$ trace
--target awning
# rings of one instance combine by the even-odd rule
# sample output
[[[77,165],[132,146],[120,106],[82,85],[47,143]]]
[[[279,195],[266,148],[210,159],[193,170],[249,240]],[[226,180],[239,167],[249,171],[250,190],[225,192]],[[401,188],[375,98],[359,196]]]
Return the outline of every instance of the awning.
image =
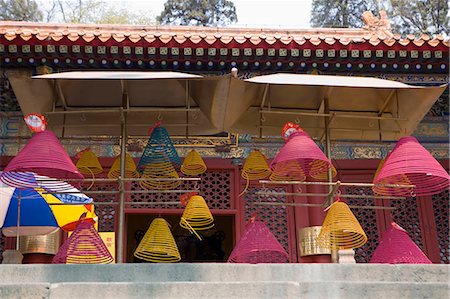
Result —
[[[287,74],[275,74],[255,77],[247,80],[237,79],[230,75],[205,77],[177,72],[78,71],[44,75],[32,77],[14,72],[7,73],[24,114],[32,112],[48,113],[50,128],[60,133],[64,122],[64,135],[120,135],[121,111],[126,111],[129,135],[147,135],[148,128],[157,120],[161,120],[172,135],[210,135],[222,132],[251,134],[263,136],[280,136],[280,130],[286,121],[296,122],[315,139],[323,139],[325,135],[325,122],[329,122],[331,140],[395,141],[403,135],[412,133],[416,127],[445,89],[446,85],[431,87],[410,86],[399,82],[366,77]]]
[[[412,86],[394,81],[365,77],[290,74],[273,74],[271,75],[259,76],[246,80],[247,87],[243,95],[238,99],[230,98],[227,107],[227,113],[234,114],[240,113],[241,117],[234,123],[225,123],[223,129],[243,133],[279,136],[282,125],[288,121],[296,122],[314,138],[323,140],[325,132],[325,120],[329,122],[331,140],[370,140],[375,141],[396,140],[404,134],[411,134],[419,123],[442,93],[447,86],[428,87]]]
[[[31,78],[14,72],[7,74],[24,114],[34,112],[47,114],[50,128],[60,135],[64,124],[64,136],[85,135],[120,135],[121,116],[122,111],[126,112],[128,135],[147,135],[148,129],[157,121],[162,121],[171,134],[178,135],[190,134],[195,135],[207,135],[216,134],[221,132],[211,124],[189,92],[189,85],[191,81],[200,80],[202,76],[176,72],[76,71],[35,76]]]

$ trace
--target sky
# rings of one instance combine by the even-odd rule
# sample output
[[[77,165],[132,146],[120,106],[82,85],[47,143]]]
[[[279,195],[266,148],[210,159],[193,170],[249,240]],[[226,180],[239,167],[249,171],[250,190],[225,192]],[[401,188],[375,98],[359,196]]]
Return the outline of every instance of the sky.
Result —
[[[309,24],[311,8],[311,0],[230,0],[235,4],[238,19],[237,23],[232,25],[232,27],[241,27],[258,28],[262,27],[269,28],[310,28]],[[163,8],[165,0],[127,0],[127,6],[130,10],[139,11],[145,10],[150,12],[155,16],[159,15]],[[117,0],[108,0],[105,2],[113,2]]]

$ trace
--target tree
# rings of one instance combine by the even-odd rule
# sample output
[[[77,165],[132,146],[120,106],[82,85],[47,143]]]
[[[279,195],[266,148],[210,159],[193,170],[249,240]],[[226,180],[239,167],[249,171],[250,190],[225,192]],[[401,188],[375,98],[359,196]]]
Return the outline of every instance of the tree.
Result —
[[[98,0],[62,0],[44,1],[43,1],[41,6],[45,14],[45,21],[50,22],[76,23],[131,24],[155,24],[155,19],[154,14],[150,11],[142,10],[138,12],[133,12],[128,9],[125,1],[110,3]]]
[[[344,28],[353,27],[362,27],[363,23],[361,19],[362,12],[368,11],[377,12],[380,7],[377,0],[312,0],[312,7],[310,23],[313,27],[340,27]]]
[[[43,20],[43,14],[34,0],[0,0],[0,20],[8,20],[23,21],[38,22]]]
[[[161,24],[186,25],[220,26],[222,26],[237,22],[237,18],[235,6],[231,1],[225,0],[187,0],[183,1],[177,0],[168,0],[164,5],[164,9],[157,19]]]
[[[59,9],[59,13],[64,23],[95,23],[95,19],[99,16],[100,8],[106,4],[102,1],[92,0],[54,0],[56,4]]]
[[[156,21],[154,15],[148,11],[132,12],[125,7],[109,6],[104,8],[98,17],[95,21],[95,23],[104,24],[124,24],[147,25],[155,25]]]
[[[390,0],[391,7],[390,12],[394,31],[403,34],[417,34],[421,33],[434,34],[449,34],[449,16],[448,18],[449,6],[447,0]]]

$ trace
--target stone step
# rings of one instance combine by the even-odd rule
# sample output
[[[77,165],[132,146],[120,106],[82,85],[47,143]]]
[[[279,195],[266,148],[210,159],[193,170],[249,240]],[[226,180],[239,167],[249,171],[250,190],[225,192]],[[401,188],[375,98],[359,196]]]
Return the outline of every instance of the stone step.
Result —
[[[448,282],[450,275],[450,265],[404,265],[358,264],[264,264],[252,265],[248,264],[190,263],[179,263],[177,264],[126,264],[102,265],[0,265],[0,282],[12,284],[17,283],[27,283],[46,282],[50,283],[65,282],[185,282],[193,281],[208,282],[240,282],[265,281],[282,282],[286,281],[301,282],[333,282],[337,281],[388,282]]]
[[[450,290],[448,283],[419,283],[397,282],[297,282],[259,282],[254,281],[250,282],[109,282],[91,282],[39,283],[17,284],[0,284],[0,298],[7,299],[14,298],[43,298],[50,299],[63,298],[67,299],[74,298],[92,299],[105,298],[125,299],[132,298],[162,298],[167,299],[174,298],[178,299],[207,298],[246,298],[250,299],[277,298],[302,298],[307,299],[330,298],[334,299],[355,298],[373,299],[412,298],[449,298]]]

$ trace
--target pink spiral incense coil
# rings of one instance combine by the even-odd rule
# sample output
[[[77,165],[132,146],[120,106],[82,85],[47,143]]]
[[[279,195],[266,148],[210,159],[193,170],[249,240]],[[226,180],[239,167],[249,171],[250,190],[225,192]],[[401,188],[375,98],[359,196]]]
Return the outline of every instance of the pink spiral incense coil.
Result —
[[[374,252],[370,263],[406,264],[430,264],[432,263],[416,244],[412,241],[407,232],[396,224],[392,222],[392,226],[384,235],[378,246]]]
[[[449,188],[450,176],[439,163],[414,137],[403,137],[399,140],[394,148],[385,161],[374,181],[375,186],[373,188],[374,192],[381,195],[410,196],[412,195],[421,196],[436,194],[440,193]],[[415,185],[415,188],[405,188],[385,186],[387,184],[410,185]]]
[[[284,263],[288,262],[288,255],[282,246],[262,221],[252,220],[247,226],[245,231],[233,250],[228,260],[229,263],[250,263],[254,264],[259,263]]]
[[[83,175],[78,170],[66,152],[64,148],[54,133],[51,131],[46,130],[46,131],[35,133],[22,150],[12,159],[4,170],[4,173],[9,173],[9,179],[15,181],[19,184],[21,183],[21,175],[14,176],[13,173],[28,172],[33,172],[37,174],[53,178],[64,179],[83,179]]]
[[[272,162],[270,167],[274,176],[285,177],[292,179],[304,180],[309,177],[322,178],[326,178],[326,174],[331,167],[331,163],[325,155],[307,133],[303,131],[298,131],[291,134]],[[293,169],[292,165],[297,165]]]
[[[113,258],[98,233],[90,222],[80,222],[69,238],[63,244],[53,259],[51,263],[66,264],[107,264],[113,262]]]

